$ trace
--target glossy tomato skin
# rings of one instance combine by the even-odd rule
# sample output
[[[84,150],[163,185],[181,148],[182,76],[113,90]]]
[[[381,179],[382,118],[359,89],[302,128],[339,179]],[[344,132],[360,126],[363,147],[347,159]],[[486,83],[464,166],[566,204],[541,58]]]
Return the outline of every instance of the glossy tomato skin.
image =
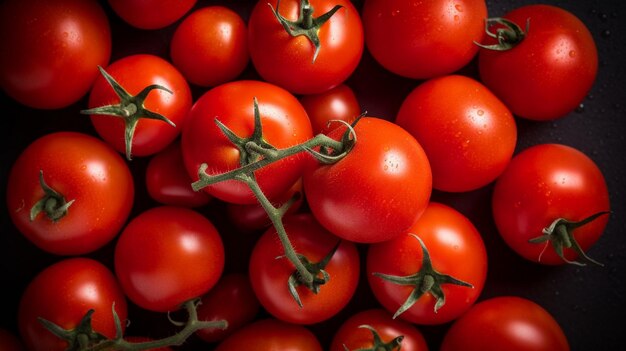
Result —
[[[344,345],[350,350],[369,349],[374,347],[372,331],[360,327],[364,325],[368,325],[376,330],[383,342],[387,343],[399,336],[403,336],[401,344],[401,350],[406,351],[427,351],[428,347],[422,333],[413,325],[400,319],[393,319],[391,314],[383,309],[376,308],[361,311],[351,316],[343,322],[334,335],[329,351],[345,351]]]
[[[54,132],[38,138],[23,150],[12,166],[7,185],[7,204],[12,221],[21,233],[40,249],[58,255],[76,255],[85,254],[99,249],[114,238],[125,223],[130,213],[134,199],[134,182],[129,168],[120,155],[107,144],[92,136],[76,132]],[[63,195],[66,201],[74,201],[68,209],[67,214],[56,221],[52,221],[43,210],[32,222],[30,218],[31,208],[45,196],[39,178],[40,171],[43,171],[43,177],[46,184],[57,192]]]
[[[77,326],[89,309],[95,310],[92,316],[92,326],[94,330],[110,338],[115,337],[115,326],[112,310],[113,304],[121,321],[122,329],[126,327],[127,313],[127,304],[123,293],[112,272],[100,262],[89,258],[68,258],[52,264],[36,275],[26,288],[21,298],[18,313],[18,325],[22,339],[28,350],[38,350],[45,351],[66,350],[67,342],[62,340],[43,327],[37,318],[44,318],[66,329],[71,329]]]
[[[295,96],[275,85],[260,81],[242,80],[223,84],[208,91],[195,102],[190,112],[182,136],[183,158],[188,172],[194,181],[198,179],[198,169],[203,162],[208,164],[207,173],[220,174],[239,167],[241,155],[238,149],[223,133],[215,123],[216,118],[240,137],[250,137],[254,130],[254,116],[253,99],[257,98],[260,114],[264,140],[279,149],[302,143],[312,138],[311,125],[306,112]],[[276,198],[290,188],[302,174],[305,164],[310,159],[301,153],[274,163],[255,172],[256,178],[265,195],[270,199]],[[245,183],[233,180],[218,183],[204,188],[209,194],[227,202],[242,204],[253,204],[258,202]]]
[[[242,350],[255,351],[280,350],[301,351],[322,351],[321,345],[315,335],[305,327],[270,318],[258,320],[242,328],[227,338],[217,346],[216,351]]]
[[[115,248],[115,271],[126,296],[137,305],[151,311],[164,312],[177,310],[187,301],[201,296],[214,286],[221,275],[224,265],[224,248],[220,237],[214,225],[205,217],[191,209],[168,206],[162,206],[149,209],[132,219],[120,235]]]
[[[495,223],[502,238],[517,253],[530,261],[552,265],[563,264],[564,260],[559,257],[550,245],[531,243],[528,240],[541,236],[543,228],[548,227],[555,219],[562,218],[572,221],[580,221],[596,213],[610,210],[610,201],[607,187],[603,174],[593,160],[577,149],[562,144],[540,144],[525,149],[515,156],[505,171],[496,182],[492,197],[492,209]],[[585,252],[601,237],[608,220],[608,216],[601,216],[593,221],[573,230],[574,238]],[[564,257],[569,260],[576,260],[578,256],[572,249],[564,249]]]
[[[419,217],[427,206],[431,193],[432,176],[428,159],[419,143],[406,131],[394,123],[374,117],[364,117],[354,126],[358,141],[346,157],[331,165],[315,165],[309,168],[303,177],[305,194],[312,213],[320,223],[332,233],[347,240],[363,243],[382,242],[404,233]],[[330,135],[339,140],[346,127],[335,129]]]
[[[330,275],[330,279],[320,287],[320,291],[316,294],[302,285],[296,287],[303,306],[299,306],[289,291],[287,281],[295,269],[293,265],[286,257],[275,259],[285,253],[274,228],[269,228],[257,242],[250,257],[249,272],[252,287],[262,306],[275,317],[290,323],[303,324],[311,324],[321,322],[333,316],[345,307],[356,290],[360,269],[358,253],[355,244],[343,240],[324,270]],[[285,229],[297,253],[305,255],[310,262],[320,262],[341,239],[328,232],[309,214],[300,214],[284,218]]]
[[[417,235],[424,243],[429,253],[433,267],[438,273],[450,275],[473,286],[469,287],[443,283],[441,287],[445,297],[445,303],[436,313],[434,309],[436,298],[427,293],[420,297],[414,305],[398,317],[413,323],[427,325],[443,324],[452,321],[468,310],[480,295],[486,279],[487,267],[487,254],[481,235],[470,221],[461,213],[446,205],[432,201],[419,220],[405,234],[386,242],[371,245],[367,254],[367,273],[369,284],[376,298],[388,311],[395,313],[407,298],[413,289],[410,285],[405,286],[386,281],[372,273],[380,273],[397,276],[406,276],[418,272],[422,267],[423,252],[418,241],[412,234]]]
[[[450,192],[463,192],[478,189],[494,181],[498,175],[502,173],[513,155],[517,139],[517,129],[515,120],[507,107],[481,83],[471,78],[459,75],[450,75],[443,77],[434,78],[419,85],[404,100],[396,117],[396,122],[415,137],[428,155],[433,175],[433,188]]]
[[[352,89],[347,84],[341,84],[329,90],[318,94],[304,95],[300,97],[300,101],[304,107],[311,121],[314,135],[321,133],[327,133],[331,130],[340,125],[340,123],[334,122],[339,120],[351,123],[362,113],[358,99]]]
[[[291,37],[277,19],[266,1],[258,1],[251,14],[248,24],[248,38],[251,60],[256,70],[263,79],[286,89],[295,94],[313,94],[323,92],[345,81],[355,70],[361,58],[364,46],[363,27],[358,11],[349,0],[311,0],[310,4],[314,10],[313,16],[317,17],[328,12],[336,5],[343,6],[329,20],[320,27],[318,34],[321,46],[314,63],[315,46],[304,36]],[[296,21],[300,10],[300,0],[282,0],[278,12],[289,21]],[[273,0],[268,2],[276,10],[277,1]]]
[[[456,0],[413,2],[402,0],[366,0],[363,5],[362,14],[365,32],[365,42],[368,50],[383,67],[400,76],[417,79],[425,79],[452,73],[460,69],[469,63],[479,50],[474,41],[480,42],[484,34],[484,21],[487,16],[487,8],[484,0]]]
[[[145,183],[150,197],[161,204],[194,208],[206,205],[210,202],[211,198],[206,192],[198,191],[194,191],[191,186],[192,181],[184,166],[181,147],[179,140],[174,142],[158,153],[152,156],[146,168],[146,174]]]
[[[131,95],[135,95],[148,86],[154,84],[160,84],[174,93],[170,94],[166,91],[157,89],[150,92],[144,104],[145,109],[161,114],[174,123],[175,127],[161,120],[141,118],[137,124],[132,143],[132,156],[148,156],[162,150],[178,136],[184,125],[185,118],[192,105],[191,91],[187,82],[180,72],[169,62],[157,56],[146,54],[137,54],[124,57],[112,63],[104,69]],[[91,122],[99,135],[121,153],[126,153],[124,120],[119,117],[104,115],[91,115]],[[88,107],[92,108],[120,103],[120,99],[103,75],[99,75],[94,84],[89,96]]]
[[[570,347],[563,331],[556,320],[544,308],[532,301],[520,297],[508,296],[501,296],[482,301],[473,306],[468,312],[455,321],[447,332],[441,346],[441,351],[493,351],[500,350],[523,351],[569,351]]]
[[[13,0],[3,2],[0,6],[0,52],[0,85],[7,94],[26,106],[41,109],[56,109],[71,105],[86,95],[95,79],[99,74],[97,66],[106,66],[111,56],[111,34],[108,20],[105,13],[96,0],[67,0],[57,1],[35,0]]]
[[[249,61],[249,55],[247,43],[247,28],[245,22],[237,13],[226,7],[220,6],[207,6],[193,12],[182,21],[174,33],[170,45],[170,55],[173,63],[181,72],[190,83],[201,86],[216,86],[235,79],[246,67]]]
[[[555,6],[545,5],[530,5],[519,7],[502,17],[517,23],[523,30],[529,18],[529,28],[524,39],[511,50],[495,52],[491,50],[481,49],[478,62],[481,81],[493,91],[512,111],[517,116],[540,121],[552,120],[565,116],[579,106],[593,85],[597,74],[598,63],[597,50],[593,37],[583,22],[566,10]]]
[[[196,4],[197,0],[158,0],[154,1],[136,0],[108,0],[109,5],[112,7],[113,11],[127,23],[137,28],[144,29],[157,29],[165,27],[177,21],[181,18]]]

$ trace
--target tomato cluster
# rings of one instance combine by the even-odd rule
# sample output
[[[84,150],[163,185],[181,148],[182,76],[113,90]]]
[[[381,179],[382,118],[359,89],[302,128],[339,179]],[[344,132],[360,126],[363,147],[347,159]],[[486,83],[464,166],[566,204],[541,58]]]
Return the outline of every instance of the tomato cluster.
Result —
[[[586,23],[565,8],[546,4],[508,7],[496,18],[485,0],[446,0],[426,2],[395,0],[291,0],[214,2],[161,0],[156,2],[77,0],[9,0],[0,4],[0,86],[12,113],[5,141],[11,147],[3,179],[3,272],[15,286],[0,329],[0,348],[37,350],[160,349],[268,350],[273,349],[316,350],[570,350],[574,330],[555,309],[554,293],[567,302],[573,288],[595,295],[599,288],[576,283],[544,296],[519,282],[544,289],[543,279],[613,264],[589,249],[602,238],[614,215],[604,168],[589,154],[554,137],[574,116],[597,81],[599,62],[596,42]],[[532,131],[548,129],[552,138],[532,138]]]

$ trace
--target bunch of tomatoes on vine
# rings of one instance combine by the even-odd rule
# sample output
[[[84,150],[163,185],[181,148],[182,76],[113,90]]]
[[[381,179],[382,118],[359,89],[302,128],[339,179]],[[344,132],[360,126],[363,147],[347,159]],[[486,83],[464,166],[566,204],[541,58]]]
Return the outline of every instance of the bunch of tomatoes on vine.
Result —
[[[12,163],[5,202],[15,228],[39,250],[59,258],[34,276],[23,292],[16,317],[18,336],[3,331],[0,342],[32,350],[165,350],[199,340],[220,350],[428,350],[427,339],[420,327],[450,323],[440,350],[569,350],[567,338],[556,320],[536,302],[511,295],[478,301],[487,277],[487,251],[481,234],[468,218],[448,204],[432,201],[433,190],[460,194],[493,185],[491,215],[501,237],[516,254],[539,264],[603,265],[585,253],[601,236],[610,216],[609,195],[601,169],[583,152],[557,143],[536,145],[514,154],[517,141],[516,117],[541,122],[557,120],[577,108],[595,82],[598,64],[596,45],[585,24],[567,10],[551,5],[528,5],[513,9],[501,17],[490,17],[484,0],[405,1],[401,0],[261,0],[251,5],[245,19],[226,2],[220,5],[188,1],[5,0],[0,6],[0,83],[7,96],[41,113],[86,102],[71,118],[90,118],[94,131],[54,131],[32,141]],[[394,116],[370,116],[346,81],[355,74],[365,50],[383,69],[416,82]],[[172,28],[164,54],[137,53],[111,60],[118,38],[110,28],[111,15],[148,35],[164,28]],[[334,330],[327,346],[308,328],[338,316],[363,288],[376,300],[376,307],[352,312]],[[168,321],[171,333],[133,334],[133,314],[143,311]],[[144,187],[154,206],[136,209],[137,187]],[[99,261],[94,253],[113,246],[111,260]],[[149,160],[142,174],[130,166],[140,158]],[[229,269],[232,256],[244,261],[245,269]],[[461,73],[475,63],[476,76]],[[249,250],[235,243],[254,240]],[[522,320],[526,330],[511,327]],[[249,66],[253,78],[243,76]]]

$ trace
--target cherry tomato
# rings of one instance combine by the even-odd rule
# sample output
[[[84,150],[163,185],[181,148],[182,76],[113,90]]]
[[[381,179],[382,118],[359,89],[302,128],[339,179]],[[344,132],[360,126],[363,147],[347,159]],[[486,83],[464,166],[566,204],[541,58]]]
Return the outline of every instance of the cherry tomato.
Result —
[[[139,95],[146,87],[156,84],[169,90],[155,89],[149,92],[143,103],[135,101],[123,101],[103,75],[97,78],[90,93],[88,105],[90,109],[111,105],[120,105],[120,113],[129,117],[124,118],[117,116],[92,114],[91,120],[98,134],[120,152],[125,153],[130,160],[132,146],[132,155],[141,156],[151,155],[163,149],[177,137],[182,129],[187,114],[192,105],[192,98],[190,89],[184,77],[172,64],[157,56],[145,54],[138,54],[124,57],[112,63],[104,70],[130,95]],[[146,118],[150,112],[159,114],[168,119],[174,126],[160,119]],[[131,135],[132,139],[131,144],[127,145],[127,134],[131,129],[132,123],[136,123],[136,128]],[[83,112],[88,114],[89,110]]]
[[[333,316],[345,307],[355,292],[359,276],[359,257],[354,243],[343,241],[322,228],[310,214],[301,214],[283,218],[285,229],[297,253],[306,257],[309,262],[316,264],[332,253],[331,257],[325,267],[321,267],[331,278],[319,287],[319,291],[315,293],[303,285],[297,285],[296,290],[302,304],[301,308],[289,291],[288,280],[296,271],[293,264],[284,256],[284,251],[274,228],[268,229],[255,245],[250,258],[249,273],[252,287],[262,306],[276,318],[292,323],[303,324],[311,324],[323,321]],[[332,249],[339,244],[336,250],[333,254]]]
[[[0,349],[4,351],[23,351],[24,347],[20,339],[14,334],[10,331],[4,328],[0,328]]]
[[[150,197],[161,204],[186,207],[198,207],[203,206],[209,203],[211,199],[207,192],[195,191],[191,188],[192,179],[186,171],[182,157],[182,152],[179,140],[175,141],[165,149],[152,156],[146,168],[146,186]]]
[[[555,6],[545,5],[526,5],[518,8],[506,14],[504,18],[516,24],[525,34],[510,42],[513,47],[504,51],[481,49],[478,62],[481,81],[493,91],[512,111],[517,116],[535,120],[553,120],[564,116],[578,107],[595,82],[598,66],[598,55],[593,37],[584,23],[567,10]],[[495,40],[485,41],[485,45],[494,44]]]
[[[361,109],[357,98],[351,88],[345,84],[341,84],[323,93],[306,95],[300,97],[300,101],[304,107],[311,121],[314,135],[321,133],[327,133],[341,124],[333,122],[339,120],[349,123],[353,122],[361,113]]]
[[[396,118],[396,122],[414,136],[423,147],[429,159],[433,175],[433,185],[435,189],[452,192],[463,192],[477,189],[494,181],[498,175],[502,173],[513,155],[517,139],[517,128],[514,118],[506,106],[482,84],[468,77],[457,75],[450,75],[432,79],[418,86],[404,100]]]
[[[215,227],[207,218],[191,209],[163,206],[146,210],[130,221],[119,237],[115,249],[115,271],[126,296],[136,304],[145,309],[160,312],[172,311],[180,308],[183,303],[203,295],[218,281],[224,266],[224,250],[221,239]]]
[[[109,4],[116,14],[129,24],[140,29],[157,29],[165,27],[177,21],[185,15],[195,4],[197,0],[152,0],[148,1],[142,0],[108,0]]]
[[[459,212],[443,204],[431,202],[422,216],[405,234],[386,242],[370,245],[367,255],[367,275],[370,286],[376,298],[387,310],[412,323],[433,325],[450,322],[468,310],[480,295],[486,279],[487,267],[487,256],[485,247],[480,234],[471,222]],[[381,274],[397,277],[405,277],[423,272],[424,278],[404,286],[379,275]],[[411,306],[406,304],[412,291],[428,288]],[[432,267],[429,271],[428,263],[425,259],[426,254],[421,245],[420,239],[427,250]],[[434,278],[435,283],[431,288],[426,285],[426,274]],[[466,284],[454,282],[440,275],[447,275]],[[399,310],[401,306],[410,307],[403,312]]]
[[[69,106],[85,96],[98,75],[97,65],[104,66],[109,62],[111,54],[111,34],[108,20],[105,13],[96,0],[61,0],[57,1],[35,0],[3,1],[0,7],[0,53],[0,86],[10,96],[26,106],[43,109],[54,109]]]
[[[220,351],[237,350],[256,351],[279,350],[302,351],[322,351],[322,347],[314,334],[303,326],[288,323],[274,319],[261,319],[240,329],[222,342],[218,346],[215,350]]]
[[[93,309],[91,325],[93,330],[109,338],[114,338],[116,334],[114,319],[112,311],[113,306],[120,319],[122,328],[126,327],[127,311],[127,304],[123,293],[112,272],[100,262],[89,258],[68,258],[52,264],[36,275],[26,288],[20,301],[18,313],[18,324],[21,336],[28,350],[40,350],[45,351],[66,350],[68,343],[50,332],[38,321],[39,317],[54,323],[64,329],[75,329],[89,310]]]
[[[431,171],[428,159],[419,143],[406,131],[394,123],[379,118],[365,117],[360,119],[354,128],[357,140],[354,146],[344,158],[334,164],[326,165],[316,165],[306,171],[303,178],[304,189],[311,212],[322,225],[334,234],[347,240],[364,243],[369,243],[385,241],[404,233],[419,217],[427,206],[431,193]],[[338,140],[347,128],[336,128],[330,135]]]
[[[130,170],[118,153],[102,141],[89,135],[76,132],[56,132],[42,136],[26,147],[12,166],[7,185],[7,204],[12,221],[21,233],[40,249],[59,255],[76,255],[85,254],[99,249],[115,237],[129,216],[134,200],[134,184]]]
[[[274,1],[259,0],[253,10],[248,23],[248,38],[251,60],[258,73],[264,80],[280,86],[296,94],[310,94],[321,93],[342,83],[353,73],[359,63],[363,50],[363,28],[358,11],[349,0],[314,0],[308,1],[290,0]],[[316,19],[332,10],[336,6],[342,6],[317,30],[313,30],[320,43],[318,51],[311,40],[304,35],[291,36],[283,26],[294,28],[306,27],[306,24],[282,24],[275,15],[274,10],[288,21],[297,21],[305,2],[313,9],[312,17]],[[301,22],[307,23],[308,19]]]
[[[215,86],[235,79],[247,66],[249,59],[249,54],[247,44],[247,30],[245,22],[237,13],[223,6],[208,6],[193,12],[183,20],[174,33],[170,45],[170,55],[173,63],[181,72],[189,82],[201,86]]]
[[[479,302],[452,324],[451,328],[447,332],[441,346],[441,351],[492,351],[501,350],[524,351],[570,351],[567,339],[557,321],[544,308],[532,301],[520,297],[506,296],[501,296]]]
[[[479,51],[474,41],[480,42],[484,34],[484,21],[487,16],[487,8],[484,0],[407,1],[403,0],[366,0],[363,5],[362,14],[365,32],[365,41],[367,48],[378,63],[388,70],[398,75],[416,79],[425,79],[452,73],[467,65]]]
[[[305,110],[296,98],[287,91],[275,85],[259,81],[244,80],[227,83],[211,89],[199,98],[193,105],[182,135],[183,158],[188,172],[194,181],[198,179],[198,170],[202,163],[207,163],[210,174],[219,174],[241,167],[243,154],[224,134],[215,122],[218,120],[240,138],[251,138],[254,130],[254,98],[257,99],[264,141],[280,149],[302,143],[312,138],[311,125]],[[308,158],[298,154],[274,163],[255,172],[256,179],[265,195],[270,199],[278,197],[290,188],[301,176]],[[227,202],[242,204],[254,204],[258,201],[245,183],[233,180],[228,180],[204,188],[209,194]],[[254,158],[252,154],[247,158]],[[250,160],[243,160],[248,164]]]
[[[598,213],[608,212],[610,208],[608,189],[603,174],[593,160],[579,150],[565,145],[555,144],[539,144],[524,150],[515,156],[505,171],[496,182],[492,199],[492,207],[495,223],[502,238],[517,253],[530,261],[553,265],[575,260],[590,262],[584,253],[600,238],[608,221],[607,216],[601,216],[581,226],[561,221],[552,230],[548,228],[560,218],[575,223],[582,221]],[[549,242],[562,248],[565,260],[558,255],[553,246],[548,248]],[[568,249],[563,240],[580,246],[583,255],[577,252],[574,246]],[[539,243],[529,241],[542,236],[549,240]],[[571,234],[571,239],[562,237],[567,233]],[[550,234],[544,233],[544,227]]]
[[[397,319],[393,319],[390,313],[383,309],[374,308],[361,311],[353,315],[343,322],[339,328],[335,333],[329,351],[345,351],[346,346],[349,350],[379,350],[375,346],[382,346],[385,344],[390,346],[399,345],[395,348],[389,348],[384,350],[423,351],[427,351],[428,347],[422,333],[413,325],[407,322]],[[383,345],[376,345],[373,332],[376,332]]]

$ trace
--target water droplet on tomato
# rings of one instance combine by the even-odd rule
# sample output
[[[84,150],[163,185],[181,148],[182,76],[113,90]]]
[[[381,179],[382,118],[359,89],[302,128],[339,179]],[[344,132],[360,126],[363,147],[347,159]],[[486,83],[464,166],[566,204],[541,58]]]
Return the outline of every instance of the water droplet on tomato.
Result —
[[[478,116],[483,116],[484,115],[484,111],[482,110],[478,110],[477,112]]]
[[[455,4],[455,9],[459,12],[463,12],[462,6],[459,4]]]
[[[576,56],[576,52],[574,50],[570,50],[568,54],[570,56],[568,57],[574,58]]]

